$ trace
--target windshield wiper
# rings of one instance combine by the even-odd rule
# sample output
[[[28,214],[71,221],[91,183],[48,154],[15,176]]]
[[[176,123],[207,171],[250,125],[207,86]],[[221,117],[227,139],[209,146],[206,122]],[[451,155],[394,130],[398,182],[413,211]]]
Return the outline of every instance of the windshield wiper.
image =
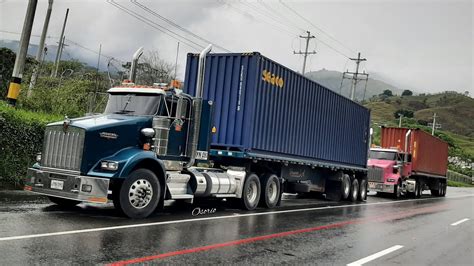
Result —
[[[133,110],[128,110],[122,109],[124,110],[116,111],[115,110],[114,114],[124,114],[136,112]]]

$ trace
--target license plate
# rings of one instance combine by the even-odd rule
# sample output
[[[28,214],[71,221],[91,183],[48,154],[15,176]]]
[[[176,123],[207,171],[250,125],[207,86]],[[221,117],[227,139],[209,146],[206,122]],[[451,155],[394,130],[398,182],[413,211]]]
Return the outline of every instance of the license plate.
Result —
[[[58,180],[51,180],[51,184],[50,185],[51,189],[63,190],[64,181]]]

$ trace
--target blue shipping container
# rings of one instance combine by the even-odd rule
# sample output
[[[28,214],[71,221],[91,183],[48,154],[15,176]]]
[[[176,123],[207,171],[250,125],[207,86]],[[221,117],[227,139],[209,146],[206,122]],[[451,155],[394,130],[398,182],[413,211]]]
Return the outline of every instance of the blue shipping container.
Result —
[[[203,98],[214,102],[214,126],[216,131],[212,136],[211,147],[221,149],[239,151],[258,156],[272,156],[297,160],[314,161],[331,164],[345,165],[352,167],[366,167],[369,133],[370,113],[368,109],[273,61],[255,52],[253,53],[209,54],[206,63]],[[195,95],[198,60],[198,54],[188,54],[186,69],[184,92]]]

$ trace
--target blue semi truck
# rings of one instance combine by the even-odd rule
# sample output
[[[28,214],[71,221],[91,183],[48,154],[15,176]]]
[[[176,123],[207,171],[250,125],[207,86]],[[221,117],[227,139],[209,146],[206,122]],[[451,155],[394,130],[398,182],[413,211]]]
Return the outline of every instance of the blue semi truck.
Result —
[[[46,195],[56,204],[70,206],[83,202],[106,203],[111,199],[115,207],[131,218],[144,218],[163,207],[166,200],[191,201],[198,198],[221,198],[231,202],[246,210],[253,210],[259,207],[272,208],[280,204],[282,192],[324,196],[332,200],[365,200],[367,189],[367,159],[369,144],[369,110],[354,102],[257,53],[210,54],[210,45],[200,53],[188,55],[184,89],[164,89],[153,86],[140,86],[130,83],[109,89],[109,98],[103,114],[65,120],[47,125],[45,132],[43,150],[37,157],[37,163],[28,170],[24,189]],[[134,80],[136,62],[139,57],[135,54],[129,77]]]

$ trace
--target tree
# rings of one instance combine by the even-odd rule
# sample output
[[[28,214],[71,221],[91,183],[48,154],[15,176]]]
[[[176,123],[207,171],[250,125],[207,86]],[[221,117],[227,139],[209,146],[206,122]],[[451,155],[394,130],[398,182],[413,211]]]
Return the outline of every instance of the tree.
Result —
[[[378,95],[388,97],[394,96],[393,95],[392,91],[387,89],[388,90],[384,90],[381,94]]]
[[[136,83],[142,85],[153,85],[153,83],[169,83],[174,77],[174,65],[165,61],[161,58],[159,54],[156,50],[152,50],[143,55],[140,59],[137,70]]]
[[[413,111],[401,109],[400,109],[395,112],[394,113],[394,117],[398,119],[400,115],[403,115],[403,117],[408,118],[413,118],[414,114]]]
[[[402,96],[412,96],[413,94],[414,93],[410,90],[405,90],[402,92]]]
[[[7,48],[0,48],[0,95],[1,99],[3,99],[7,96],[9,83],[11,78],[15,61],[16,55],[13,51]],[[27,57],[25,63],[24,71],[23,76],[23,82],[29,82],[28,78],[31,74],[32,69],[35,63],[34,59],[30,57]]]

